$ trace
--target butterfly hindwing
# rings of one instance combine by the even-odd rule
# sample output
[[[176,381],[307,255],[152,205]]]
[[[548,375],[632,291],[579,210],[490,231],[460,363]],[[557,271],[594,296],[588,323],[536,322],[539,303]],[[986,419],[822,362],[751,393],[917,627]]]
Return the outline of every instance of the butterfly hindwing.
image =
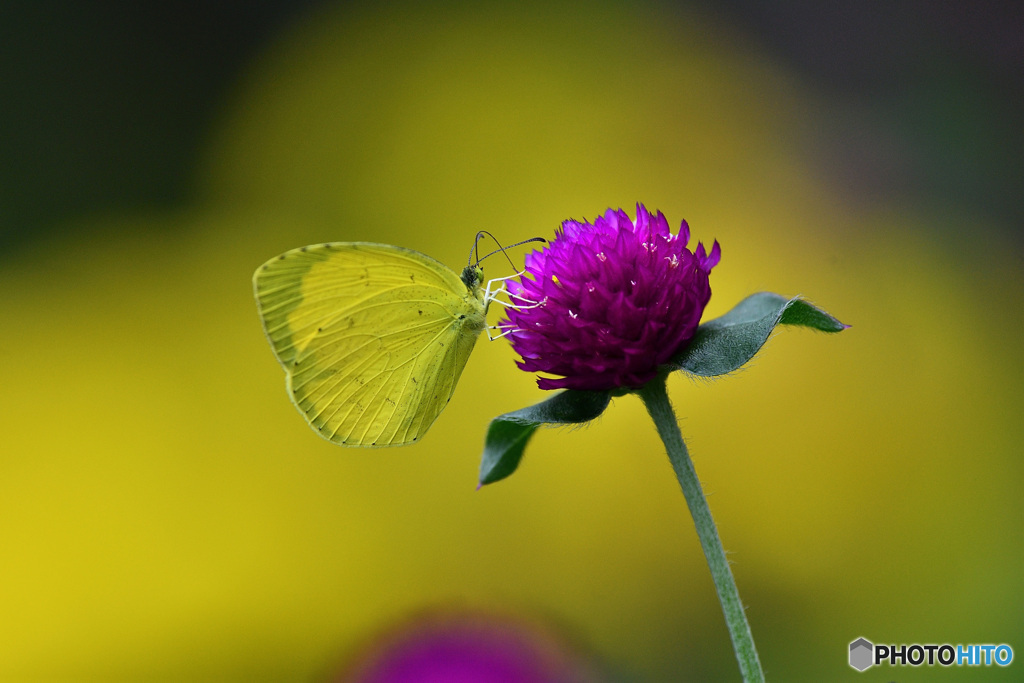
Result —
[[[399,445],[415,441],[429,428],[448,401],[484,322],[484,302],[452,270],[420,253],[387,245],[364,243],[333,243],[290,251],[260,268],[253,279],[264,327],[276,355],[286,372],[290,397],[312,427],[324,437],[339,444],[369,446]]]

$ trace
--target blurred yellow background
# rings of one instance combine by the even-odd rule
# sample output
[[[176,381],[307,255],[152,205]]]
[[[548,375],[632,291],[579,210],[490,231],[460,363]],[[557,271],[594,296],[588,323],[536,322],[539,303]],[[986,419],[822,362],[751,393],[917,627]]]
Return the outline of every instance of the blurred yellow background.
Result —
[[[621,397],[600,420],[583,429],[540,431],[511,479],[474,491],[482,442],[489,418],[544,398],[503,341],[480,340],[451,403],[421,444],[403,449],[343,450],[316,437],[288,402],[281,372],[260,329],[249,279],[259,263],[290,248],[321,241],[370,240],[417,248],[458,270],[480,228],[507,242],[551,234],[559,222],[641,202],[691,226],[694,240],[723,245],[707,317],[719,316],[754,290],[804,295],[853,328],[835,337],[784,328],[743,372],[712,382],[673,379],[669,389],[725,543],[769,681],[932,680],[934,669],[874,669],[860,675],[846,665],[847,644],[861,635],[877,643],[1009,643],[1024,657],[1021,419],[1024,287],[1018,238],[995,218],[939,199],[850,200],[823,176],[812,155],[818,121],[843,114],[726,24],[694,8],[467,4],[442,13],[415,5],[379,10],[318,6],[277,36],[236,82],[194,170],[195,200],[158,210],[127,206],[68,218],[60,231],[24,242],[0,267],[0,421],[0,680],[322,680],[382,629],[425,607],[454,604],[517,612],[550,622],[624,681],[738,680],[737,668],[703,556],[668,460],[638,399]],[[959,669],[949,680],[1017,680],[1024,662],[1005,669]],[[508,264],[492,259],[488,276],[510,275]]]

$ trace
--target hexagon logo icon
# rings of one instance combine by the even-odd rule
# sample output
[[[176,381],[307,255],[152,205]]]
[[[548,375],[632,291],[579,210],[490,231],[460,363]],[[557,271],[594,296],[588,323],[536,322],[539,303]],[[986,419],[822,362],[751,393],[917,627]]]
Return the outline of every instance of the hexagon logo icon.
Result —
[[[850,643],[849,648],[849,665],[857,670],[862,672],[873,665],[873,644],[862,637]]]

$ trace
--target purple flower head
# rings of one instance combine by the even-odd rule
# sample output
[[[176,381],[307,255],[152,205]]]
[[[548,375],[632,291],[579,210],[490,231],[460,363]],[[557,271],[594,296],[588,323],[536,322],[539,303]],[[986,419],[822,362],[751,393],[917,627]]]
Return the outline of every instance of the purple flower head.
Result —
[[[383,635],[346,668],[339,680],[351,683],[554,683],[570,681],[600,681],[596,665],[544,625],[517,618],[479,612],[438,612],[421,615]]]
[[[720,248],[716,240],[709,255],[700,242],[693,253],[688,249],[689,227],[684,220],[677,235],[673,235],[662,212],[652,215],[639,203],[635,222],[622,210],[608,210],[592,224],[566,220],[546,248],[526,255],[525,273],[519,281],[510,281],[507,287],[513,305],[502,324],[514,349],[523,359],[516,364],[523,370],[562,376],[558,378],[537,378],[541,389],[607,390],[620,387],[637,388],[655,377],[659,368],[692,339],[711,294],[708,275],[720,259]]]

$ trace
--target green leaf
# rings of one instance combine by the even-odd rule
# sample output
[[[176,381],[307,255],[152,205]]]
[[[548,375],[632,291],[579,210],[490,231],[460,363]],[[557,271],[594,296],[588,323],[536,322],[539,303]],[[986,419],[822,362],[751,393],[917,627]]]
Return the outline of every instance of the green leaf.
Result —
[[[764,344],[775,327],[780,324],[803,326],[826,332],[840,332],[848,327],[824,311],[797,297],[789,300],[775,293],[761,292],[747,297],[724,316],[701,324],[692,342],[670,363],[675,367],[699,376],[711,377],[732,372],[748,362]]]
[[[589,391],[565,390],[537,404],[509,413],[501,415],[493,419],[488,430],[480,469],[479,486],[496,482],[512,474],[518,466],[527,443],[535,430],[542,424],[577,424],[587,422],[599,416],[606,409],[611,397],[611,391]]]

